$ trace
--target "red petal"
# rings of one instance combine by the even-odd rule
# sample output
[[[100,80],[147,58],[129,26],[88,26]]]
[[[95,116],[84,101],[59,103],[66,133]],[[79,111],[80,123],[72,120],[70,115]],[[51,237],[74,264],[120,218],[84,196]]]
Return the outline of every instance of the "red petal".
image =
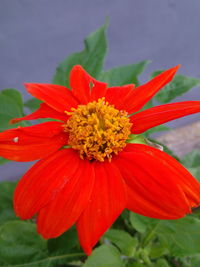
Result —
[[[158,106],[145,110],[133,115],[130,120],[133,124],[132,129],[132,133],[137,134],[144,132],[149,129],[156,126],[167,122],[175,119],[195,113],[200,112],[200,101],[184,101],[186,102],[172,103]]]
[[[179,65],[175,67],[165,71],[151,80],[145,84],[138,87],[134,89],[129,97],[129,99],[127,99],[126,106],[129,107],[129,113],[133,113],[139,111],[155,94],[163,87],[172,80],[176,72],[180,66],[181,65]]]
[[[80,161],[77,154],[71,149],[63,149],[53,154],[47,158],[39,161],[24,175],[18,184],[15,191],[14,196],[14,208],[17,215],[24,219],[28,219],[30,218],[39,211],[57,196],[57,195],[64,187],[70,180],[74,175],[79,167]]]
[[[15,129],[7,130],[1,133],[0,134],[0,156],[10,160],[21,161],[31,161],[39,159],[45,157],[50,154],[56,151],[61,147],[67,143],[68,137],[67,133],[62,133],[62,123],[58,122],[48,122],[44,123],[27,127],[19,127]]]
[[[104,163],[94,163],[95,177],[95,182],[92,194],[88,205],[80,217],[78,221],[77,226],[78,234],[81,245],[88,256],[91,252],[93,247],[97,242],[103,234],[112,224],[117,218],[120,214],[124,208],[126,204],[126,194],[123,180],[118,170],[110,163],[106,162]]]
[[[15,118],[10,121],[11,125],[12,124],[25,120],[33,120],[43,118],[51,118],[63,121],[65,121],[67,120],[69,116],[65,115],[67,114],[61,113],[51,108],[51,107],[44,103],[43,103],[39,106],[41,107],[32,113],[26,116],[19,118]]]
[[[79,167],[62,190],[59,193],[53,201],[52,201],[39,212],[38,221],[37,219],[38,227],[38,232],[45,238],[51,238],[56,237],[60,235],[73,225],[86,207],[88,203],[92,190],[94,183],[94,174],[93,165],[87,160],[82,160],[79,158],[76,159],[79,161]]]
[[[71,71],[70,76],[70,86],[74,95],[82,104],[86,104],[91,101],[96,100],[104,96],[106,92],[107,84],[96,80],[89,75],[80,65],[75,65]]]
[[[134,88],[134,85],[132,84],[129,85],[127,85],[119,87],[111,87],[107,89],[106,95],[105,97],[107,102],[108,100],[109,104],[116,106],[114,107],[120,110],[126,110],[129,114],[130,109],[128,105],[127,107],[127,102]]]
[[[174,159],[167,154],[161,151],[149,146],[138,144],[127,145],[125,150],[112,161],[119,169],[126,182],[128,189],[128,197],[127,208],[142,215],[159,219],[175,219],[180,218],[191,212],[191,207],[196,206],[200,204],[200,185],[185,168]]]
[[[25,84],[27,91],[35,97],[46,103],[46,104],[59,112],[70,111],[72,107],[76,108],[78,104],[78,102],[75,98],[70,90],[63,86],[58,85],[46,84],[38,84],[29,83]]]

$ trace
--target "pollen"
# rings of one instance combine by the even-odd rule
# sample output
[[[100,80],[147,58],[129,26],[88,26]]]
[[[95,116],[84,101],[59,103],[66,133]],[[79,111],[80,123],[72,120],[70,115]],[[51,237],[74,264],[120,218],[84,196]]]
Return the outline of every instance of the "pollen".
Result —
[[[69,133],[69,139],[68,144],[74,149],[78,151],[82,159],[87,159],[91,161],[95,160],[103,162],[106,158],[111,161],[112,156],[119,153],[126,145],[126,141],[131,133],[130,129],[132,125],[129,120],[127,112],[116,109],[113,105],[109,105],[109,103],[105,101],[105,98],[102,98],[97,101],[90,102],[86,105],[80,105],[76,108],[72,108],[71,112],[66,112],[67,114],[72,116],[68,120],[64,125],[64,131]]]

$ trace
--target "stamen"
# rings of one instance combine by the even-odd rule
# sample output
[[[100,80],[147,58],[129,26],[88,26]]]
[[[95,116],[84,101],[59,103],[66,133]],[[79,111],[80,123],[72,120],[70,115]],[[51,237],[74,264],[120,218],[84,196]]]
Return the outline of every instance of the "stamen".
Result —
[[[79,151],[80,157],[83,159],[103,161],[106,159],[111,160],[112,156],[119,153],[126,145],[126,141],[130,133],[130,129],[132,125],[129,120],[128,115],[125,111],[115,109],[113,105],[109,105],[109,103],[105,101],[105,98],[102,98],[97,101],[90,102],[86,105],[79,105],[77,109],[73,108],[71,112],[65,112],[71,116],[67,122],[64,126],[64,131],[69,133],[69,140],[68,144],[74,149]]]

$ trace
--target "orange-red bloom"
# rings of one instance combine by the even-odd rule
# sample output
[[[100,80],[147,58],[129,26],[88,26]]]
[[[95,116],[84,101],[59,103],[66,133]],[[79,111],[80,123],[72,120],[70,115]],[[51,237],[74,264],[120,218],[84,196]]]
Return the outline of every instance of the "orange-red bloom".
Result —
[[[191,212],[191,208],[200,205],[200,185],[184,167],[179,164],[176,160],[165,153],[154,148],[143,144],[126,144],[129,134],[140,134],[153,127],[174,119],[194,113],[200,112],[200,101],[189,101],[159,106],[137,113],[161,88],[171,81],[178,67],[167,70],[144,85],[135,88],[133,84],[117,87],[107,88],[107,84],[93,79],[82,67],[77,65],[72,70],[70,76],[71,91],[63,86],[47,84],[26,84],[27,91],[43,102],[38,110],[25,117],[13,119],[13,123],[25,120],[30,120],[42,118],[52,118],[56,120],[27,127],[20,127],[0,133],[0,156],[11,160],[22,161],[39,160],[23,177],[18,184],[14,196],[14,206],[16,214],[23,219],[28,219],[37,214],[37,221],[38,231],[45,238],[57,237],[76,223],[80,242],[85,252],[89,255],[93,247],[102,235],[111,225],[125,208],[143,215],[160,219],[178,219]]]

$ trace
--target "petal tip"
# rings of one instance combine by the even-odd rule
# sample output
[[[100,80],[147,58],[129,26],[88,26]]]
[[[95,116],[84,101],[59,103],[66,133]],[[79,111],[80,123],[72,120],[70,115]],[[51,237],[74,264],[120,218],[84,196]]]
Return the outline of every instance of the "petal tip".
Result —
[[[85,69],[79,64],[78,65],[74,65],[71,69],[71,73],[73,71],[77,71],[81,70],[81,71]]]
[[[24,83],[24,86],[29,93],[31,89],[31,85],[33,85],[33,83]]]
[[[90,256],[92,253],[92,247],[90,246],[85,247],[87,246],[84,247],[83,245],[82,248],[84,252],[87,256]]]
[[[9,123],[9,124],[13,125],[11,124],[14,124],[18,122],[18,118],[14,118],[10,120]]]
[[[181,66],[181,64],[179,64],[173,68],[175,69],[173,70],[177,71]]]
[[[30,86],[31,83],[23,83],[23,84],[26,88]]]

